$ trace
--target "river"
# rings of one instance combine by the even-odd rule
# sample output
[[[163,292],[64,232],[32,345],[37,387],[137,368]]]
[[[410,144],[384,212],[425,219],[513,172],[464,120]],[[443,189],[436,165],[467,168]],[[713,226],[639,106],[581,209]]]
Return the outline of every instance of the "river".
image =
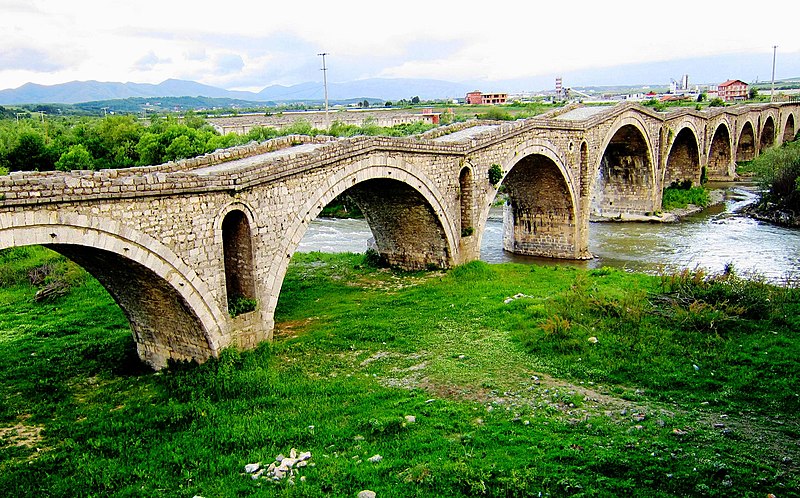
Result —
[[[760,276],[774,283],[800,282],[800,230],[775,226],[738,214],[738,210],[757,199],[753,186],[745,183],[727,184],[725,202],[708,208],[700,213],[689,216],[676,223],[615,222],[589,223],[590,251],[595,257],[586,261],[569,261],[519,256],[502,250],[502,207],[492,208],[481,245],[481,259],[489,263],[516,262],[550,265],[567,264],[584,268],[595,268],[608,266],[650,273],[670,272],[687,268],[691,269],[702,268],[710,272],[721,272],[729,262],[740,275]],[[372,235],[365,220],[318,218],[312,222],[298,249],[303,252],[315,251],[328,252],[364,252]]]

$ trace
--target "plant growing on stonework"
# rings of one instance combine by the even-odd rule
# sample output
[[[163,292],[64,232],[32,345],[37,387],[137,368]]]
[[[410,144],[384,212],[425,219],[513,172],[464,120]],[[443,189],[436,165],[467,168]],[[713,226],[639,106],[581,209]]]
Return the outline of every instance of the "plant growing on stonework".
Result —
[[[257,305],[257,300],[241,296],[234,296],[228,299],[228,308],[229,314],[233,317],[246,313],[254,311]]]
[[[497,164],[492,164],[488,171],[488,175],[491,185],[495,186],[499,183],[502,178],[503,174],[501,167]]]

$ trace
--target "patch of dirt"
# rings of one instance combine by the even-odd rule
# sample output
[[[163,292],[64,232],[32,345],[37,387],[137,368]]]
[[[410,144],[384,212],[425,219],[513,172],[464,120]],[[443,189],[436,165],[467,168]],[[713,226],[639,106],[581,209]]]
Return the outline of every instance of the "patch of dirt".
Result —
[[[708,413],[700,417],[698,424],[718,431],[722,436],[736,439],[745,443],[753,449],[753,454],[763,454],[765,459],[775,460],[781,463],[786,472],[791,473],[800,472],[800,439],[795,435],[800,434],[800,421],[794,418],[761,416],[743,413],[731,414]]]
[[[434,379],[426,375],[425,368],[428,364],[424,362],[401,369],[394,369],[393,372],[401,375],[382,378],[382,383],[388,386],[409,389],[419,388],[429,392],[432,396],[450,399],[472,401],[486,406],[487,410],[504,409],[510,412],[545,409],[551,412],[559,412],[563,418],[576,421],[595,416],[606,416],[620,422],[627,421],[638,423],[648,418],[656,417],[660,419],[675,417],[670,410],[608,394],[599,386],[575,384],[543,374],[518,375],[514,378],[494,379],[490,387],[483,385],[466,385]],[[501,383],[502,387],[494,386]]]
[[[305,332],[308,326],[318,318],[312,317],[302,320],[286,321],[284,322],[276,323],[273,330],[273,339],[286,339],[298,337],[300,335]]]
[[[44,428],[43,426],[26,424],[25,422],[30,417],[20,417],[14,426],[0,427],[0,444],[4,445],[12,445],[18,447],[38,448],[41,444],[43,440],[41,433]]]

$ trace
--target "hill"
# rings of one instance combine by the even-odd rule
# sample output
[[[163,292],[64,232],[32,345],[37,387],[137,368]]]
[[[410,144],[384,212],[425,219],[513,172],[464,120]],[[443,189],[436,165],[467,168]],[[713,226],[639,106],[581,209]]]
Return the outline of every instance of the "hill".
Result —
[[[291,86],[272,85],[265,88],[259,92],[233,91],[184,80],[170,79],[156,85],[152,84],[89,81],[76,81],[54,85],[43,85],[28,83],[16,89],[0,90],[0,105],[53,103],[72,104],[134,98],[197,97],[232,99],[259,103],[263,106],[267,102],[323,102],[324,90],[321,82],[309,82]],[[473,87],[463,84],[437,80],[417,79],[367,79],[350,82],[329,84],[329,100],[341,100],[356,101],[366,99],[385,100],[411,99],[414,95],[424,99],[431,99],[463,97]]]

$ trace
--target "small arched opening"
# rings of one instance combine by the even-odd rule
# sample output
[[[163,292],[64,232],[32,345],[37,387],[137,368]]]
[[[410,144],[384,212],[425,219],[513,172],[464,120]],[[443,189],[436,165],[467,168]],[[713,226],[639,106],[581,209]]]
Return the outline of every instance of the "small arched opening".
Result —
[[[461,233],[462,237],[472,235],[474,230],[473,226],[473,205],[474,199],[472,173],[469,167],[464,167],[459,174],[459,187],[460,205],[461,227]]]
[[[591,186],[591,179],[589,173],[589,158],[588,145],[585,141],[581,143],[580,150],[579,167],[580,165],[580,197],[584,198],[589,195]]]
[[[242,210],[233,210],[227,213],[222,223],[222,233],[228,311],[233,315],[255,310],[255,284],[253,266],[253,251],[250,226],[247,217]]]

